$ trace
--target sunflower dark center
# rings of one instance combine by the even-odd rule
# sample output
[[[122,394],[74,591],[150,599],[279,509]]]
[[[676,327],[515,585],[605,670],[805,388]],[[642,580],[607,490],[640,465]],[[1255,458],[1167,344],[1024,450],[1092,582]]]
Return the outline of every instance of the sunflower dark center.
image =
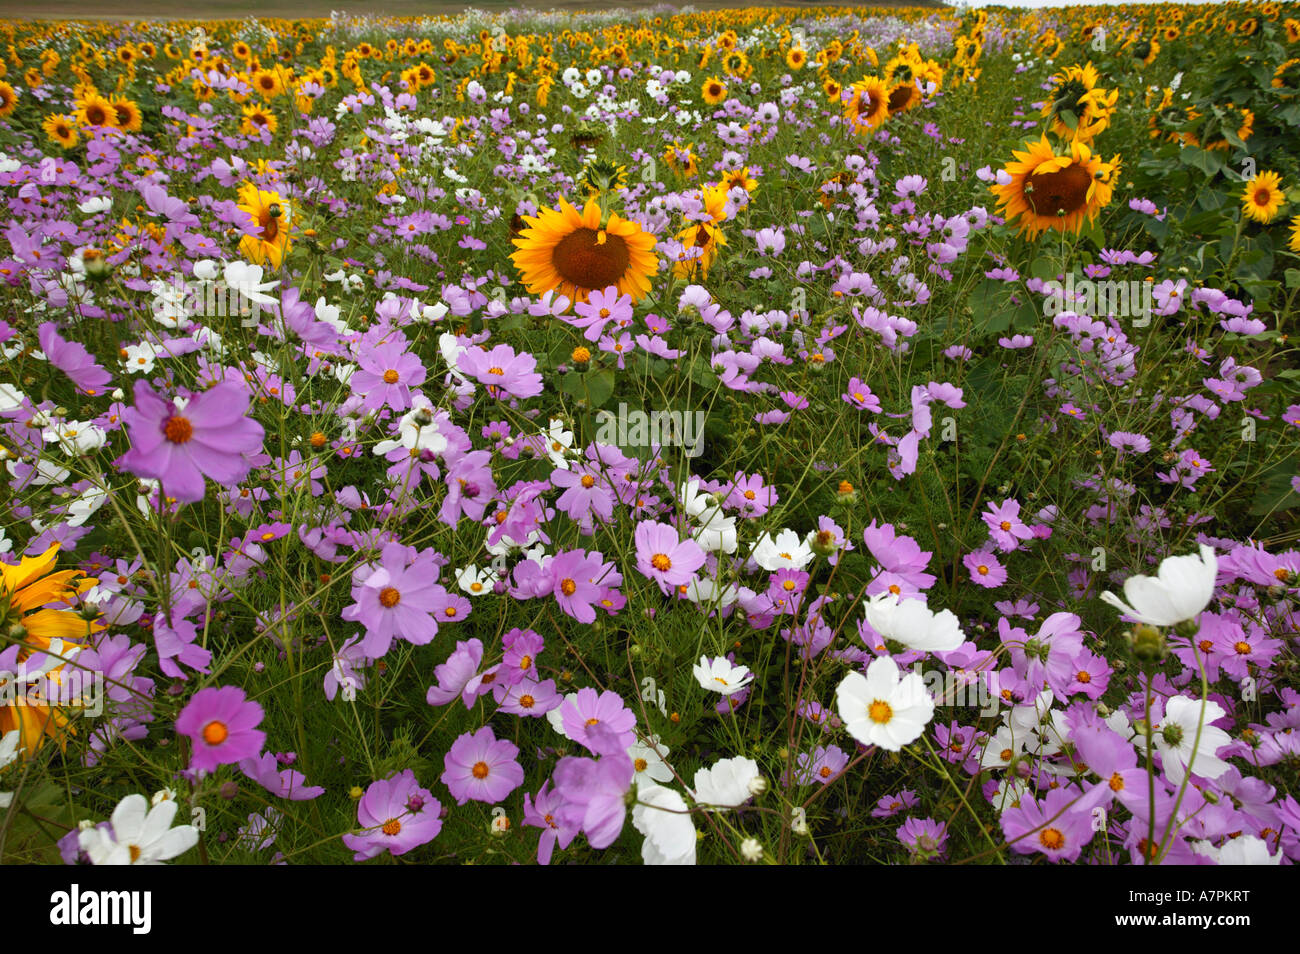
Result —
[[[914,88],[910,82],[898,85],[890,94],[888,102],[888,108],[891,113],[905,109],[912,101]]]
[[[629,248],[622,237],[606,232],[603,244],[598,240],[599,232],[594,229],[582,227],[567,235],[557,243],[552,254],[553,266],[563,279],[580,288],[600,290],[618,284],[626,275],[630,262]]]
[[[1085,209],[1087,202],[1088,191],[1093,179],[1082,166],[1076,164],[1057,171],[1043,174],[1032,174],[1026,179],[1025,200],[1036,215],[1052,217],[1069,214]]]
[[[262,241],[269,243],[274,243],[278,237],[278,218],[271,215],[269,208],[264,208],[258,218],[259,224],[262,231]]]

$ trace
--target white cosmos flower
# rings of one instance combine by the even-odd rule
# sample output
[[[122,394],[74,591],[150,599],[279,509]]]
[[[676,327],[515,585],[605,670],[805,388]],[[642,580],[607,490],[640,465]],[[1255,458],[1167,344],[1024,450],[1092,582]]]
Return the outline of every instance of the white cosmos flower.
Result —
[[[1192,845],[1194,851],[1213,860],[1220,865],[1280,865],[1284,854],[1280,850],[1274,855],[1270,855],[1267,841],[1253,835],[1242,835],[1225,842],[1222,846],[1217,848],[1209,841],[1195,841]]]
[[[472,564],[456,571],[455,576],[458,587],[472,598],[490,593],[498,579],[490,569],[482,569]]]
[[[264,294],[280,284],[279,280],[262,283],[263,267],[236,260],[227,262],[224,267],[224,280],[227,287],[247,300],[261,304],[278,304],[277,298]]]
[[[80,527],[108,500],[107,491],[101,488],[92,486],[83,492],[68,505],[66,521],[69,526]]]
[[[813,560],[815,554],[805,541],[797,532],[791,529],[783,529],[774,538],[766,532],[755,544],[751,554],[752,559],[762,568],[770,572],[775,572],[783,568],[802,570]]]
[[[91,421],[69,421],[65,420],[54,423],[43,431],[45,441],[56,442],[65,453],[75,456],[100,448],[106,443],[107,437],[106,433]]]
[[[896,751],[916,740],[933,717],[934,703],[920,674],[914,672],[901,677],[896,663],[888,656],[875,659],[869,667],[865,676],[858,672],[850,672],[836,689],[837,708],[847,730],[857,741],[892,751]]]
[[[1161,756],[1166,775],[1176,785],[1181,785],[1188,771],[1206,779],[1216,779],[1231,768],[1229,764],[1216,757],[1215,753],[1221,748],[1231,744],[1231,737],[1224,731],[1209,724],[1225,717],[1225,712],[1217,703],[1207,700],[1203,703],[1199,700],[1180,695],[1169,698],[1165,706],[1165,716],[1154,729],[1154,741]],[[1198,724],[1200,728],[1199,743],[1197,739]]]
[[[653,782],[669,783],[673,778],[672,770],[665,761],[665,756],[670,752],[669,748],[661,743],[658,735],[651,735],[647,744],[639,740],[627,749],[627,753],[633,764],[635,774],[634,779],[638,785]]]
[[[696,863],[697,834],[684,798],[676,791],[651,783],[637,787],[637,802],[632,811],[633,825],[646,837],[641,850],[644,863],[650,865],[692,865]]]
[[[702,805],[720,808],[735,808],[745,803],[752,795],[749,784],[760,775],[756,761],[743,757],[718,760],[711,768],[697,770],[694,779],[696,801]]]
[[[736,602],[740,594],[735,584],[728,584],[724,587],[720,587],[716,581],[705,577],[697,576],[687,583],[687,589],[684,596],[695,604],[711,608],[715,607],[724,608]]]
[[[1212,599],[1217,571],[1217,558],[1212,547],[1201,543],[1198,555],[1167,557],[1160,564],[1155,577],[1136,575],[1125,580],[1124,589],[1127,604],[1109,591],[1102,593],[1103,600],[1137,622],[1160,627],[1173,625],[1196,618]]]
[[[965,642],[965,636],[960,627],[957,617],[950,611],[945,609],[936,614],[930,610],[923,599],[902,599],[897,593],[885,592],[865,602],[865,619],[883,638],[893,640],[911,649],[930,652],[943,652],[955,650]]]
[[[112,207],[112,200],[109,196],[99,195],[78,204],[78,209],[84,214],[91,215],[106,211]]]
[[[457,365],[458,358],[469,349],[465,346],[460,344],[456,335],[444,333],[439,336],[439,349],[452,375],[462,382],[467,380]]]
[[[729,696],[741,690],[753,680],[753,674],[744,666],[735,666],[724,657],[720,657],[710,660],[702,655],[699,663],[693,667],[693,673],[702,687]]]
[[[546,442],[546,451],[552,465],[557,468],[567,470],[571,467],[565,454],[574,444],[574,433],[566,428],[563,421],[556,419],[550,419],[548,429],[542,436]]]
[[[699,519],[699,524],[691,533],[693,538],[700,547],[707,552],[721,552],[733,555],[738,548],[738,533],[736,527],[736,517],[724,515],[720,507],[715,507],[704,512]]]
[[[18,753],[18,746],[20,739],[20,730],[14,729],[0,737],[0,770],[4,769],[7,765],[16,760]],[[13,792],[0,792],[0,809],[5,809],[9,807],[13,796]]]
[[[171,827],[179,806],[176,801],[167,799],[151,808],[143,794],[133,794],[124,798],[114,810],[109,828],[88,828],[79,833],[79,845],[95,865],[160,864],[181,854],[197,844],[199,831],[189,824]]]

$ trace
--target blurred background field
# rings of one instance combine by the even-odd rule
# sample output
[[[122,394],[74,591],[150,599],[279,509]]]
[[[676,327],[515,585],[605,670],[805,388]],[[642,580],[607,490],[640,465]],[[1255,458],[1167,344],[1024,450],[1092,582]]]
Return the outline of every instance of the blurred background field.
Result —
[[[273,0],[265,4],[248,0],[214,0],[189,6],[163,0],[131,0],[109,4],[87,2],[83,0],[49,0],[45,2],[21,0],[17,2],[0,2],[0,19],[88,19],[126,21],[147,19],[226,20],[252,16],[290,19],[297,18],[329,17],[333,10],[359,15],[414,17],[461,14],[469,9],[503,12],[511,9],[581,11],[597,9],[638,9],[661,7],[667,13],[688,7],[695,9],[747,8],[755,5],[744,0],[703,0],[687,5],[644,2],[640,0],[614,0],[590,2],[586,0],[484,0],[471,6],[462,2],[437,2],[433,0],[384,0],[378,3],[350,4],[325,0]],[[890,0],[877,0],[871,6],[941,6],[945,4],[923,2],[895,3]],[[790,0],[782,6],[800,8],[818,8],[838,5]]]

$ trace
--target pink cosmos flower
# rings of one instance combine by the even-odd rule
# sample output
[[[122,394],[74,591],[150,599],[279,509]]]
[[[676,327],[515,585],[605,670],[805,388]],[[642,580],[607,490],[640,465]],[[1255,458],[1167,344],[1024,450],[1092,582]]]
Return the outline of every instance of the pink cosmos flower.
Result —
[[[445,757],[445,770],[441,779],[461,806],[471,799],[491,804],[497,804],[523,783],[525,773],[516,758],[520,750],[508,740],[497,740],[491,728],[486,726],[473,733],[463,733],[452,745]]]
[[[981,516],[989,528],[991,537],[998,549],[1006,552],[1018,549],[1021,541],[1031,538],[1033,534],[1029,527],[1020,519],[1020,503],[1013,499],[1007,499],[1000,504],[988,503],[988,511]]]
[[[243,689],[235,686],[201,689],[183,709],[175,723],[176,733],[190,737],[192,750],[189,767],[191,771],[213,771],[220,765],[237,763],[247,759],[256,759],[265,744],[266,734],[257,728],[263,718],[263,709],[257,702],[247,700]]]
[[[397,410],[404,411],[412,406],[411,389],[425,382],[427,372],[418,357],[407,350],[405,338],[388,342],[363,352],[358,357],[358,367],[347,381],[354,393],[363,397],[361,408],[365,410],[376,410],[386,405]]]
[[[634,537],[637,553],[637,568],[644,576],[655,581],[665,595],[670,595],[674,588],[687,584],[694,578],[695,572],[705,563],[705,553],[695,541],[689,538],[682,540],[674,527],[656,522],[644,521],[638,524]]]
[[[358,825],[363,831],[359,834],[343,834],[344,845],[354,851],[354,861],[365,861],[387,851],[396,857],[431,841],[441,832],[441,804],[429,791],[419,786],[412,771],[406,770],[389,778],[372,783],[358,803]]]
[[[58,334],[56,325],[52,322],[45,322],[38,327],[38,341],[50,364],[64,373],[84,394],[97,395],[112,381],[110,374],[95,362],[94,358],[81,343],[66,341]]]
[[[537,361],[530,353],[517,354],[509,345],[498,345],[489,351],[482,348],[469,348],[458,359],[459,369],[465,374],[474,378],[487,387],[493,397],[507,396],[523,399],[541,394],[543,389],[542,376],[536,371]]]
[[[324,787],[306,785],[306,778],[302,773],[292,769],[279,769],[279,762],[273,752],[266,752],[258,757],[241,760],[239,764],[240,771],[267,790],[278,797],[296,801],[313,799],[325,793]]]
[[[475,637],[467,641],[458,641],[455,650],[448,659],[434,670],[438,683],[427,690],[426,700],[429,705],[444,705],[461,695],[466,708],[471,708],[478,695],[471,691],[466,691],[466,687],[476,674],[483,657],[484,648],[482,642]]]
[[[524,825],[542,828],[537,857],[539,865],[548,865],[556,847],[565,850],[580,831],[580,824],[565,825],[561,823],[558,816],[564,802],[551,787],[549,780],[539,789],[535,801],[527,792],[524,797]]]
[[[852,377],[849,382],[846,392],[841,396],[844,401],[861,410],[866,410],[878,413],[882,411],[882,406],[878,397],[874,395],[869,387],[857,377]]]
[[[962,561],[970,572],[972,582],[987,588],[995,588],[1000,586],[1007,580],[1007,572],[995,555],[989,550],[981,550],[966,555]]]
[[[619,329],[626,327],[630,323],[633,313],[631,295],[619,296],[617,288],[612,286],[601,291],[590,292],[587,303],[578,303],[573,307],[579,318],[565,316],[561,319],[575,328],[584,330],[584,337],[591,342],[597,342],[604,333],[606,326],[612,322]]]
[[[367,629],[361,650],[367,657],[378,659],[387,652],[393,639],[398,636],[415,645],[428,644],[438,632],[438,622],[430,614],[446,596],[446,590],[436,583],[438,571],[430,552],[422,555],[408,565],[408,549],[400,543],[389,543],[384,547],[380,566],[366,576],[364,567],[359,571],[361,582],[354,581],[352,596],[356,602],[345,608],[340,615],[346,620],[358,622]]]
[[[595,619],[595,611],[592,604],[602,598],[602,585],[615,585],[613,565],[607,563],[599,552],[588,553],[582,549],[557,553],[547,568],[547,574],[552,580],[552,593],[560,607],[565,613],[583,623],[592,623]]]
[[[1042,853],[1051,861],[1075,862],[1094,835],[1092,808],[1100,802],[1108,790],[1106,785],[1099,785],[1084,795],[1072,786],[1050,790],[1040,803],[1028,794],[1021,796],[1017,804],[1002,813],[1001,822],[1004,834],[1013,850],[1020,854]]]
[[[636,717],[617,693],[609,690],[599,693],[594,688],[586,687],[578,691],[574,698],[565,700],[560,710],[561,722],[565,735],[599,754],[610,754],[596,747],[605,741],[603,734],[598,738],[592,735],[592,729],[599,725],[615,734],[618,751],[624,751],[636,741],[635,729]]]
[[[243,385],[228,381],[187,399],[177,395],[169,402],[155,392],[149,382],[139,379],[134,386],[135,405],[122,415],[133,447],[118,461],[119,466],[136,475],[161,481],[165,495],[185,503],[203,500],[205,476],[226,487],[241,483],[253,466],[247,458],[262,451],[264,428],[246,414],[251,400]]]

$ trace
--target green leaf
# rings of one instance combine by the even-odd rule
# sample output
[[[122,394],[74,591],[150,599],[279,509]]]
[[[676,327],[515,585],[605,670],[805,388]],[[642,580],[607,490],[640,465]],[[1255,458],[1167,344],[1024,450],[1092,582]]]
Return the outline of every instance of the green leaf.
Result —
[[[600,409],[609,399],[613,393],[615,385],[615,375],[613,370],[606,368],[587,372],[583,377],[588,401],[591,407]]]

